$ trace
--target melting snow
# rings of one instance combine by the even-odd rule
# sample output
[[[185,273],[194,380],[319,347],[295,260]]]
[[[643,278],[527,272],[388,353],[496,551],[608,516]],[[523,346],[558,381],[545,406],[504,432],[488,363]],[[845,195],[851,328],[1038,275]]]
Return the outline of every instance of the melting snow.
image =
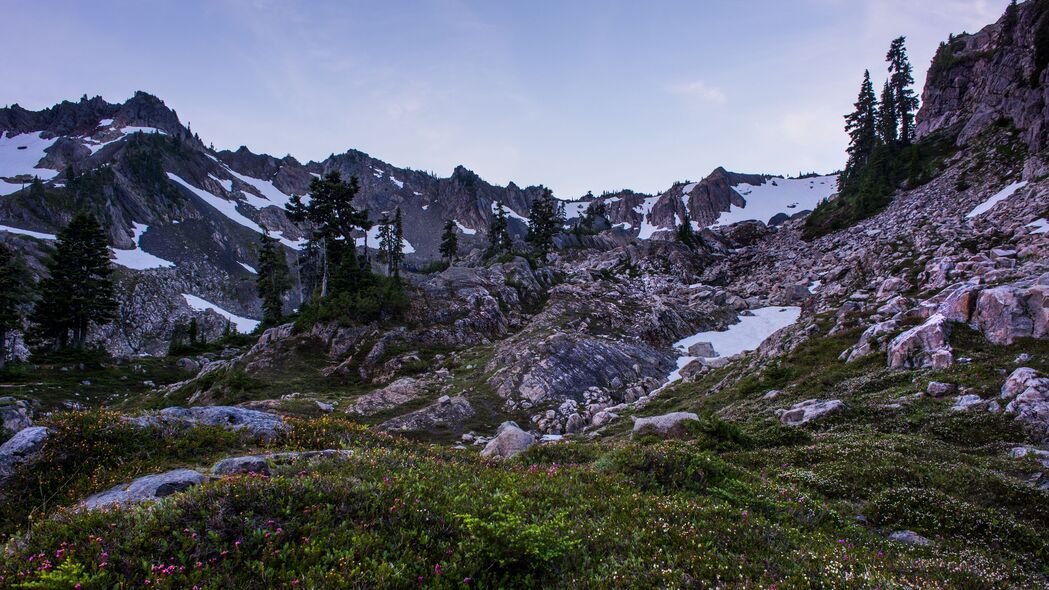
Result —
[[[1027,224],[1028,227],[1032,227],[1034,228],[1029,234],[1045,234],[1049,233],[1049,221],[1045,218],[1041,218],[1037,219],[1031,223]]]
[[[141,249],[141,237],[149,229],[147,225],[133,222],[132,226],[132,238],[135,244],[134,248],[129,250],[113,248],[114,257],[113,263],[135,270],[143,270],[157,268],[166,268],[176,266],[173,262],[160,258]]]
[[[12,227],[0,225],[0,231],[2,231],[31,237],[44,240],[56,240],[57,238],[55,235]]]
[[[712,226],[727,225],[743,221],[755,220],[767,223],[771,218],[780,213],[791,215],[806,210],[812,210],[823,200],[829,197],[837,191],[837,175],[828,175],[819,177],[796,179],[772,178],[759,185],[752,185],[745,183],[735,186],[734,190],[744,198],[746,205],[742,208],[731,204],[729,212],[722,212]]]
[[[236,328],[238,332],[245,333],[250,333],[259,325],[260,321],[247,318],[236,315],[214,304],[194,295],[186,294],[181,294],[189,307],[196,311],[202,311],[211,310],[228,319]]]
[[[113,123],[115,121],[112,119],[103,119],[99,122],[98,127],[107,127]]]
[[[290,196],[279,190],[271,182],[240,174],[227,167],[226,170],[232,175],[243,182],[252,186],[264,197],[265,201],[261,201],[248,193],[244,193],[248,197],[249,203],[258,208],[275,205],[283,208],[289,200]]]
[[[701,342],[711,342],[717,356],[728,357],[756,349],[761,343],[775,332],[796,322],[800,316],[801,311],[800,307],[767,307],[750,310],[753,316],[740,316],[738,323],[728,326],[727,330],[702,332],[676,342],[673,346],[677,351],[687,354],[689,346]],[[680,356],[677,360],[676,369],[669,374],[667,383],[660,387],[660,390],[681,379],[681,372],[684,367],[701,357],[689,356]]]
[[[990,210],[998,203],[1010,197],[1018,190],[1027,185],[1026,181],[1012,183],[976,207],[966,215],[966,219],[971,219],[980,215]]]
[[[165,131],[153,127],[131,126],[125,126],[119,130],[120,135],[112,140],[98,142],[87,138],[84,145],[90,149],[93,155],[106,146],[126,138],[129,135],[136,133],[145,133],[149,134],[156,133],[166,135]]]
[[[517,219],[527,224],[530,220],[526,217],[522,216],[514,211],[509,207],[504,204],[503,210],[506,214],[507,218],[512,218]],[[494,201],[491,205],[491,210],[494,214],[498,208],[498,204]]]
[[[239,265],[249,272],[253,274],[258,274],[256,269],[247,264],[246,264],[242,262],[238,262]]]
[[[364,247],[366,244],[373,249],[377,249],[380,242],[379,233],[380,225],[377,224],[367,231],[367,242],[364,237],[359,237],[355,239],[355,242],[358,247]],[[402,251],[406,254],[410,254],[416,251],[412,244],[406,239],[402,238]]]
[[[42,180],[48,180],[57,176],[58,171],[36,167],[42,158],[46,156],[46,150],[54,144],[57,138],[47,139],[41,137],[43,132],[33,134],[27,133],[9,137],[4,133],[0,133],[0,177],[11,177],[23,175],[37,176]],[[9,194],[15,192],[21,188],[21,183],[4,183],[0,184],[0,194]]]
[[[209,177],[217,182],[228,192],[232,192],[233,186],[233,181],[228,179],[221,179],[209,173]]]
[[[684,185],[682,188],[682,196],[684,197],[689,195],[695,188],[700,183],[696,182],[695,182]]]
[[[205,202],[217,210],[230,220],[261,234],[268,233],[265,229],[239,212],[236,207],[236,202],[227,200],[192,185],[175,174],[168,172],[166,176],[189,190]],[[300,250],[303,246],[302,240],[292,241],[278,234],[280,242],[293,249]]]
[[[403,188],[404,184],[403,181],[401,181],[392,176],[390,176],[390,180],[400,188]]]
[[[478,232],[473,229],[467,227],[457,220],[454,220],[454,222],[462,232],[463,234],[468,235],[474,235]]]
[[[649,219],[652,209],[655,204],[660,198],[659,196],[644,198],[644,200],[640,206],[642,219],[638,237],[640,239],[650,239],[654,233],[658,231],[667,231],[668,228],[659,227],[651,223]]]

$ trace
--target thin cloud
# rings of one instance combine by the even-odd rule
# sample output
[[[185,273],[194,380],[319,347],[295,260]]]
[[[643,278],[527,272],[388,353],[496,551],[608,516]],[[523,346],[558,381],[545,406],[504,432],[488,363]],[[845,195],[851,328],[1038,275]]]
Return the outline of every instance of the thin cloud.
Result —
[[[675,85],[670,88],[672,93],[705,103],[714,104],[724,104],[727,99],[724,91],[717,87],[709,85],[702,81],[694,81]]]

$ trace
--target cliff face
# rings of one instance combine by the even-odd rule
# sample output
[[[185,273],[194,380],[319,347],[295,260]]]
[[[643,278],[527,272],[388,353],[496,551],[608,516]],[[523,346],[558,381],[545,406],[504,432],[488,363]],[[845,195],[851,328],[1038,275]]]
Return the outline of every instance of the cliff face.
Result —
[[[931,65],[922,98],[922,107],[916,117],[918,137],[923,137],[937,131],[957,126],[961,129],[957,141],[964,146],[991,125],[1000,122],[1010,122],[1019,129],[1023,140],[1031,152],[1039,152],[1049,146],[1049,129],[1045,126],[1049,113],[1049,72],[1046,67],[1049,62],[1049,3],[1044,0],[1030,0],[1019,5],[1013,17],[1008,14],[974,34],[962,34],[942,44]],[[1045,166],[1044,160],[1032,158],[1024,175],[1038,175]]]

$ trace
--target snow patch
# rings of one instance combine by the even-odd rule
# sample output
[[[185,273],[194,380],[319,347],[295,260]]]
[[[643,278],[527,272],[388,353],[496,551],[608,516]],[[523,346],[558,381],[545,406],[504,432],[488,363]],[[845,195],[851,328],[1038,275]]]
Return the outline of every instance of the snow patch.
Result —
[[[0,177],[11,177],[26,175],[38,177],[42,180],[49,180],[58,175],[58,171],[36,167],[46,155],[46,150],[54,144],[57,138],[46,139],[42,137],[44,132],[8,136],[4,133],[0,133]],[[21,183],[3,183],[7,185],[1,188],[2,194],[8,194],[21,188]],[[8,187],[17,187],[12,190]]]
[[[226,179],[221,179],[209,173],[209,177],[219,183],[223,187],[226,192],[232,192],[233,188],[233,184],[232,180]]]
[[[227,167],[226,170],[237,179],[255,188],[262,195],[265,200],[261,201],[255,196],[248,193],[244,193],[249,200],[249,204],[259,209],[269,206],[275,205],[284,208],[290,199],[290,195],[286,194],[275,187],[272,182],[263,180],[240,174]]]
[[[389,178],[394,184],[398,186],[398,188],[403,188],[404,186],[404,182],[398,179],[397,179],[391,175]]]
[[[745,207],[730,206],[730,211],[722,213],[711,227],[722,226],[750,220],[755,220],[767,223],[773,217],[780,213],[790,215],[807,210],[813,210],[821,201],[830,197],[837,189],[836,174],[818,177],[799,179],[772,178],[759,185],[742,183],[732,188],[745,200]]]
[[[214,304],[194,295],[184,293],[182,295],[189,307],[195,311],[200,312],[210,310],[215,312],[229,320],[236,328],[238,332],[245,333],[251,333],[260,323],[260,321],[236,315]]]
[[[504,205],[503,209],[506,214],[507,218],[511,218],[516,219],[523,222],[527,224],[530,219],[519,214],[514,211],[508,206]],[[498,204],[494,202],[491,205],[491,210],[494,214],[498,208]]]
[[[650,239],[655,232],[666,231],[672,228],[665,228],[652,224],[649,218],[653,207],[660,198],[659,196],[653,196],[644,199],[640,206],[641,220],[638,237],[640,239]]]
[[[1026,186],[1027,181],[1021,181],[1010,184],[1000,191],[990,197],[985,201],[976,207],[966,215],[966,219],[971,219],[980,215],[990,210],[998,203],[1010,197],[1018,190]]]
[[[674,343],[673,347],[679,352],[687,354],[678,358],[676,369],[668,375],[668,381],[658,389],[660,390],[681,379],[681,370],[691,362],[700,358],[696,356],[687,356],[688,348],[694,344],[701,342],[711,342],[717,356],[728,357],[756,349],[773,333],[794,323],[799,319],[801,312],[800,307],[768,307],[749,310],[753,315],[739,317],[739,322],[730,326],[724,331],[715,331],[701,332]]]
[[[57,238],[55,235],[12,227],[0,225],[0,231],[31,237],[44,240],[56,240]]]
[[[455,225],[460,229],[463,234],[468,235],[474,235],[478,232],[473,229],[467,227],[457,220],[454,220]]]
[[[258,274],[256,269],[251,266],[247,264],[242,262],[238,262],[238,264],[251,274]]]
[[[379,232],[381,226],[377,224],[366,232],[367,242],[364,237],[359,237],[355,239],[355,244],[359,247],[365,247],[366,243],[369,248],[377,249],[380,243]],[[406,239],[402,237],[402,251],[406,254],[415,253],[415,249],[411,243]]]
[[[236,223],[261,234],[266,234],[267,230],[239,212],[236,207],[236,202],[227,200],[194,186],[175,174],[168,172],[167,176],[190,191],[206,203],[214,208],[230,220]],[[303,240],[295,241],[289,240],[278,233],[279,241],[289,247],[300,251],[303,246]]]
[[[1038,234],[1045,234],[1049,233],[1049,221],[1045,218],[1040,218],[1030,223],[1026,226],[1035,228],[1030,232],[1031,235]]]
[[[140,243],[142,235],[149,229],[148,225],[132,222],[132,239],[136,246],[132,249],[121,249],[113,248],[113,263],[135,270],[142,270],[174,267],[175,263],[158,257],[143,250]]]

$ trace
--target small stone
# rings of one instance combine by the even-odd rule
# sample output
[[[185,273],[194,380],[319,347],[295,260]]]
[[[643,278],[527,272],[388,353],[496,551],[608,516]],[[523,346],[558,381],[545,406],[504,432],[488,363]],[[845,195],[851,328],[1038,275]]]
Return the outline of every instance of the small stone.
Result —
[[[921,546],[927,546],[931,544],[930,540],[910,530],[901,530],[899,531],[895,531],[890,534],[889,538],[894,541],[910,545]]]
[[[926,392],[932,397],[939,398],[952,393],[958,389],[956,384],[933,381],[928,384]]]

